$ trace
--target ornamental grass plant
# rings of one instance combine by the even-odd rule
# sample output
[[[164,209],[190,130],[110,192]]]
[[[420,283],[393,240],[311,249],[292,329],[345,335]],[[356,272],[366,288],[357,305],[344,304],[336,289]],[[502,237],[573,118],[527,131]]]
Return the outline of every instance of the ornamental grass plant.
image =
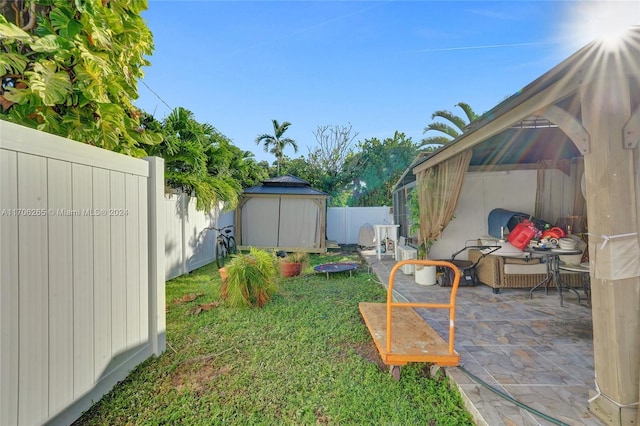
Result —
[[[276,276],[278,271],[275,254],[265,250],[250,248],[249,252],[236,254],[226,267],[227,278],[225,283],[226,287],[221,293],[230,307],[263,307],[277,290]]]
[[[376,348],[357,308],[360,301],[384,302],[386,292],[375,276],[364,268],[353,274],[314,275],[313,265],[335,262],[360,262],[356,254],[312,255],[301,276],[279,280],[279,289],[262,309],[238,309],[219,301],[220,278],[215,266],[208,266],[167,282],[167,351],[158,357],[149,359],[139,366],[81,418],[76,425],[155,425],[159,424],[192,425],[312,425],[316,424],[331,425],[473,425],[472,420],[455,388],[443,376],[429,377],[427,364],[410,364],[402,369],[401,380],[395,381],[381,362]],[[193,315],[194,307],[199,304],[218,307]],[[184,303],[186,294],[200,296]]]

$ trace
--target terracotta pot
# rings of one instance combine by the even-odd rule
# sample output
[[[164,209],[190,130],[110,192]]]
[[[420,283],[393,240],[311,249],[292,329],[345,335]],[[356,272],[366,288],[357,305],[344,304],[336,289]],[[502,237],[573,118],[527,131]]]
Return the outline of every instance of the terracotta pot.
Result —
[[[302,268],[302,263],[280,262],[280,271],[282,276],[285,277],[290,277],[300,275]]]
[[[228,278],[228,271],[226,267],[223,267],[218,269],[222,282],[225,282]]]
[[[222,299],[226,299],[228,295],[228,282],[227,284],[228,276],[228,271],[226,267],[223,267],[218,270],[220,274],[222,282],[220,289],[220,296]]]

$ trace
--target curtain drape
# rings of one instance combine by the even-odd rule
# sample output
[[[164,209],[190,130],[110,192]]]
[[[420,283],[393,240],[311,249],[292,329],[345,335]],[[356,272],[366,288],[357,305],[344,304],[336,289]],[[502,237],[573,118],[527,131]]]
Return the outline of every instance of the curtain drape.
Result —
[[[417,191],[420,214],[420,225],[419,244],[426,244],[427,250],[431,247],[432,243],[438,239],[447,225],[453,217],[458,201],[465,175],[472,156],[472,151],[468,150],[431,168],[421,171],[417,175]]]
[[[545,176],[547,167],[545,161],[539,161],[537,164],[537,180],[536,191],[535,206],[534,215],[536,218],[540,218],[544,217],[545,203],[544,204],[545,184]]]
[[[574,196],[573,210],[573,214],[582,217],[586,217],[587,212],[586,201],[584,196],[582,192],[582,180],[584,176],[584,158],[577,158],[574,165],[572,169],[573,184],[575,189]]]
[[[581,178],[584,172],[584,163],[582,158],[575,158],[570,160],[542,161],[537,162],[537,180],[535,206],[534,216],[552,223],[563,216],[586,216],[586,203],[581,191]],[[559,175],[551,173],[554,169],[560,170],[571,179],[565,185],[565,179],[559,179]]]

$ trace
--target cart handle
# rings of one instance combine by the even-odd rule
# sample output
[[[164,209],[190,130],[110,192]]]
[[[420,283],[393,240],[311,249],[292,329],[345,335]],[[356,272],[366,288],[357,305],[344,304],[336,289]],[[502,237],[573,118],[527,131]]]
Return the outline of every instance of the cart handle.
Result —
[[[448,261],[436,260],[422,260],[411,259],[401,261],[395,264],[390,273],[387,295],[387,334],[386,349],[387,353],[391,353],[392,330],[391,323],[391,307],[410,307],[440,309],[449,309],[449,353],[453,355],[454,351],[455,323],[455,307],[456,295],[460,278],[460,273],[458,268],[452,263]],[[393,286],[396,273],[398,269],[407,264],[421,265],[426,266],[437,266],[448,267],[454,271],[454,278],[449,303],[437,303],[403,302],[393,302]]]

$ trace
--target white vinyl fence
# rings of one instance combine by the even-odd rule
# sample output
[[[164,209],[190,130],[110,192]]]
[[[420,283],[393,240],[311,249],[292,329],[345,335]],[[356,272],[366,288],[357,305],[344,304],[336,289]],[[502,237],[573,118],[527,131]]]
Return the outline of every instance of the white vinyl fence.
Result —
[[[163,200],[163,160],[155,158],[136,159],[6,122],[0,122],[0,425],[70,424],[140,362],[165,350],[164,223],[159,216]]]
[[[369,225],[382,224],[389,224],[393,223],[393,216],[391,207],[331,207],[327,209],[327,239],[336,241],[339,244],[357,244],[360,227],[368,223]]]
[[[166,265],[166,276],[167,280],[186,274],[211,262],[214,260],[214,249],[217,232],[213,230],[206,231],[207,227],[215,227],[220,228],[233,224],[233,212],[221,213],[219,208],[208,212],[198,211],[196,207],[197,199],[182,193],[177,194],[165,194],[163,206],[166,230],[165,243]]]

